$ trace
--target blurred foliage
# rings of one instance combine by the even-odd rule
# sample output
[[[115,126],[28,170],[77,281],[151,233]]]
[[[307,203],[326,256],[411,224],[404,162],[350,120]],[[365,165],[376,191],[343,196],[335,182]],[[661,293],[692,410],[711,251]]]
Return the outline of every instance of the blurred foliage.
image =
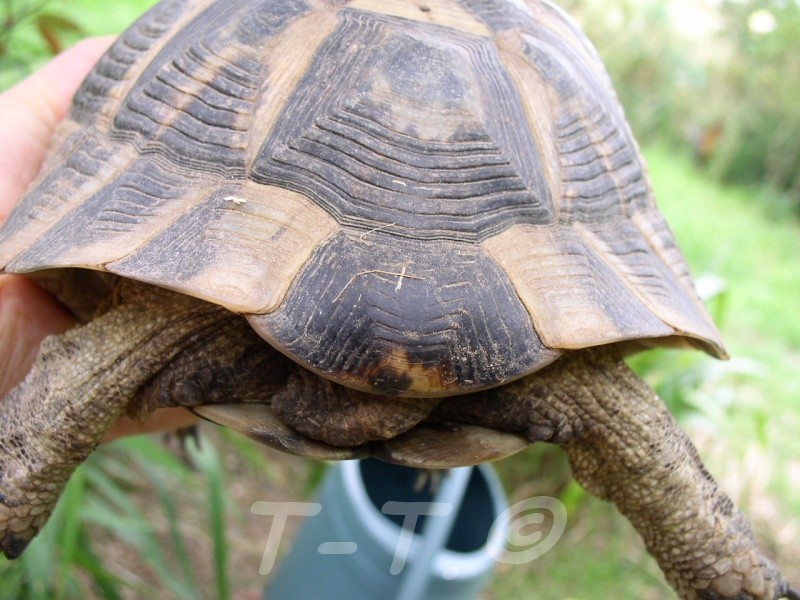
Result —
[[[112,2],[101,0],[0,0],[0,90],[5,89],[30,73],[51,57],[86,36],[95,35],[117,34],[123,30],[158,0],[119,0]]]
[[[224,474],[217,451],[211,443],[196,444],[188,439],[187,448],[188,463],[181,461],[151,437],[136,437],[119,442],[112,447],[94,454],[74,473],[48,524],[19,559],[11,562],[0,556],[0,600],[80,599],[89,597],[120,598],[133,592],[139,597],[202,598],[202,584],[191,561],[178,503],[187,498],[176,493],[176,488],[205,497],[208,509],[206,526],[212,533],[214,597],[224,599],[230,596],[226,557],[228,545],[224,533],[226,527]],[[120,541],[141,560],[150,572],[147,581],[113,572],[114,556],[102,556],[109,546],[101,540],[109,536]],[[132,490],[147,487],[153,504],[143,507]],[[195,476],[195,470],[203,474],[202,479]],[[208,490],[201,490],[204,479]],[[161,532],[153,524],[161,523]]]
[[[800,16],[800,4],[793,0],[565,0],[561,2],[578,20],[604,59],[638,140],[657,141],[691,147],[697,162],[726,182],[751,184],[765,182],[786,192],[786,198],[778,196],[776,210],[782,209],[787,199],[800,213]]]
[[[76,40],[87,35],[83,29],[70,19],[50,10],[49,0],[2,0],[2,21],[0,21],[0,90],[26,74],[35,66],[37,56],[42,58],[57,54]]]
[[[712,161],[712,168],[729,181],[737,182],[768,181],[780,189],[789,190],[800,206],[800,73],[800,6],[797,2],[780,0],[761,0],[744,4],[728,0],[722,4],[726,36],[733,46],[735,54],[712,73],[711,88],[714,94],[716,118],[727,126],[718,151]],[[774,18],[774,30],[760,33],[751,29],[757,26],[759,14],[765,18],[769,28],[769,14]]]

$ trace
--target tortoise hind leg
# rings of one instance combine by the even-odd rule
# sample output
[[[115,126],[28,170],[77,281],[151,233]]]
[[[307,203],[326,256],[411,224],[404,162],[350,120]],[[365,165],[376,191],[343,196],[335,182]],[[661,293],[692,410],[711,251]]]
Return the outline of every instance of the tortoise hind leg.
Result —
[[[705,469],[694,446],[652,390],[626,367],[614,349],[604,348],[571,353],[545,369],[502,388],[441,404],[436,412],[523,435],[531,442],[546,441],[560,445],[569,456],[575,478],[592,494],[613,502],[635,527],[680,597],[685,600],[775,600],[786,597],[797,599],[799,594],[790,588],[775,565],[758,549],[750,524]]]
[[[591,492],[614,503],[635,527],[680,597],[687,600],[774,600],[795,595],[777,567],[759,548],[748,520],[710,475],[694,446],[653,391],[610,353],[588,353],[581,357],[566,392],[590,425],[583,435],[564,444],[575,478]]]
[[[94,449],[109,427],[137,396],[137,392],[152,376],[170,363],[187,344],[197,346],[220,335],[230,321],[245,321],[216,306],[158,288],[124,280],[116,290],[112,305],[103,315],[86,324],[45,340],[33,368],[25,380],[0,401],[0,549],[9,559],[18,556],[45,523],[72,472]]]

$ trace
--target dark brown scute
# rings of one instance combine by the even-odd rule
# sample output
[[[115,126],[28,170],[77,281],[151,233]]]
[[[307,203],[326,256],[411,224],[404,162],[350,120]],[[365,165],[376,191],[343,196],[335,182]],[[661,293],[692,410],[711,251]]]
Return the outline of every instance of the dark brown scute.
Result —
[[[389,234],[421,240],[479,241],[517,223],[553,223],[552,202],[536,147],[527,131],[519,127],[525,118],[511,80],[504,73],[489,40],[424,24],[386,19],[374,13],[343,10],[340,25],[325,42],[289,101],[254,163],[251,176],[255,181],[303,191],[345,226],[363,232],[381,228]]]
[[[378,231],[366,237],[339,235],[317,251],[298,278],[281,308],[271,315],[248,317],[252,325],[315,371],[350,385],[378,393],[432,396],[495,385],[520,376],[555,359],[559,354],[542,346],[528,316],[506,277],[477,246],[449,242],[429,243],[385,236]]]

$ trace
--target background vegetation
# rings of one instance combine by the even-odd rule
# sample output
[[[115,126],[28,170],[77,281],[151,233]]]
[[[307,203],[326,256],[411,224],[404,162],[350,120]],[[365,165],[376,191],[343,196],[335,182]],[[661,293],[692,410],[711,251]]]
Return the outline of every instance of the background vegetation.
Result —
[[[721,364],[694,353],[658,351],[637,356],[633,363],[656,387],[700,447],[713,473],[751,517],[765,547],[775,556],[796,585],[800,580],[800,385],[800,168],[800,9],[796,0],[566,0],[562,5],[581,22],[605,60],[649,164],[657,197],[717,318],[734,360]],[[191,441],[182,453],[168,449],[157,436],[128,439],[100,449],[73,478],[53,520],[20,561],[0,561],[0,598],[258,598],[266,582],[257,572],[269,523],[249,512],[252,501],[305,498],[321,471],[315,464],[265,450],[227,432],[204,427],[200,446]],[[541,494],[559,495],[569,509],[569,525],[564,538],[552,551],[530,565],[502,569],[486,598],[579,599],[601,597],[644,600],[674,597],[629,525],[611,507],[584,494],[570,479],[568,467],[560,453],[544,445],[497,464],[512,499]],[[119,32],[154,0],[0,0],[0,89],[6,87],[82,36]]]
[[[690,147],[696,160],[724,182],[753,184],[768,182],[787,195],[762,200],[777,202],[781,211],[790,203],[795,211],[800,211],[800,103],[797,96],[800,79],[800,4],[794,0],[568,0],[563,4],[582,24],[606,61],[636,134],[642,140]]]

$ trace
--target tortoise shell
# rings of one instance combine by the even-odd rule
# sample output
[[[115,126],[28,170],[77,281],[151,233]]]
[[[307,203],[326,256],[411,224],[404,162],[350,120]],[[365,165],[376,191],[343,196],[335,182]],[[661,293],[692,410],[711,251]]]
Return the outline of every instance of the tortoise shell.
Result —
[[[164,0],[118,39],[84,82],[42,173],[0,231],[0,267],[13,274],[77,268],[102,271],[179,291],[242,313],[263,338],[304,366],[339,383],[375,393],[430,396],[469,392],[501,384],[543,368],[567,350],[614,343],[696,346],[715,356],[725,355],[718,334],[698,298],[684,262],[653,199],[642,159],[597,54],[573,23],[556,6],[536,0]]]

